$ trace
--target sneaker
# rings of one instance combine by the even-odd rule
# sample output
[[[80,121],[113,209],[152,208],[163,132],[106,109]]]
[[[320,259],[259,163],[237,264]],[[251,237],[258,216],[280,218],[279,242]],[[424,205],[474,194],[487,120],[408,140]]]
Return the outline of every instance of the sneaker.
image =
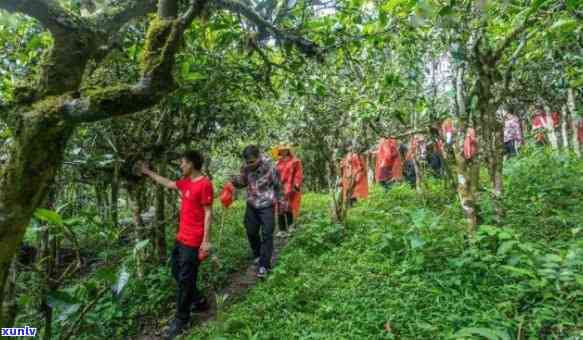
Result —
[[[194,313],[202,313],[207,311],[210,309],[210,305],[209,301],[205,298],[203,297],[198,301],[193,303],[191,310]]]
[[[164,339],[167,340],[172,340],[183,333],[186,329],[188,323],[184,321],[179,319],[175,319],[172,323]]]
[[[253,262],[254,265],[257,266],[258,266],[260,261],[260,257],[256,257]]]
[[[289,234],[285,231],[279,231],[278,233],[277,231],[276,237],[283,238],[287,237],[288,235]]]
[[[268,272],[266,267],[259,267],[259,268],[256,275],[257,275],[258,278],[263,278],[267,276],[267,272]]]

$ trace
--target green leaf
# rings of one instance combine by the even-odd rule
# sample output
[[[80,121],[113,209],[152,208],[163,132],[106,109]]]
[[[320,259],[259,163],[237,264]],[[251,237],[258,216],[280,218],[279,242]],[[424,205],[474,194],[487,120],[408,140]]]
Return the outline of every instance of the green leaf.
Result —
[[[413,249],[417,249],[422,247],[426,242],[418,235],[414,235],[410,237],[411,248]]]
[[[189,81],[195,81],[202,80],[206,79],[206,76],[200,73],[196,72],[191,72],[183,76],[184,80]]]
[[[63,311],[58,316],[57,320],[61,322],[66,320],[72,315],[79,311],[81,304],[72,304],[64,307]]]
[[[128,272],[126,267],[124,266],[118,275],[117,281],[113,287],[113,291],[115,295],[119,297],[123,291],[129,281],[130,275],[130,273]]]
[[[61,291],[54,291],[49,294],[47,298],[47,304],[52,308],[62,308],[80,302],[70,293],[65,291],[59,290]]]
[[[514,245],[518,243],[517,241],[506,241],[502,243],[498,249],[497,255],[504,255],[510,251],[514,246]]]
[[[63,220],[60,214],[54,211],[46,209],[37,209],[34,214],[34,216],[38,219],[55,225],[59,225],[59,226],[63,225]]]
[[[137,256],[138,252],[140,251],[148,245],[150,241],[151,240],[148,239],[140,241],[134,246],[133,252],[133,257]]]
[[[559,256],[555,254],[548,254],[544,256],[544,260],[547,262],[561,263],[562,262],[562,258]]]
[[[533,272],[532,272],[528,270],[511,266],[505,265],[504,265],[500,267],[510,272],[518,275],[519,276],[527,276],[532,278],[536,278],[536,277]]]
[[[117,278],[116,274],[114,270],[114,269],[105,267],[107,268],[102,268],[98,270],[95,274],[95,278],[100,281],[105,281],[111,284],[114,284]]]
[[[484,328],[470,327],[462,329],[452,336],[452,338],[466,338],[466,337],[474,339],[476,335],[483,337],[490,340],[511,340],[507,332],[501,330]]]
[[[578,23],[576,19],[560,19],[548,29],[553,32],[557,31],[561,33],[572,31],[576,29],[578,25]]]

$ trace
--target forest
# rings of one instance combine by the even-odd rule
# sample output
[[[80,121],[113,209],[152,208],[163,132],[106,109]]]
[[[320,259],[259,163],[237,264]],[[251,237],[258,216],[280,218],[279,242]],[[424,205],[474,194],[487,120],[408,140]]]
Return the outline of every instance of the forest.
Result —
[[[0,326],[3,336],[18,336],[13,331],[26,329],[42,339],[493,339],[583,339],[583,0],[0,0]],[[185,227],[201,230],[193,244],[184,243]]]

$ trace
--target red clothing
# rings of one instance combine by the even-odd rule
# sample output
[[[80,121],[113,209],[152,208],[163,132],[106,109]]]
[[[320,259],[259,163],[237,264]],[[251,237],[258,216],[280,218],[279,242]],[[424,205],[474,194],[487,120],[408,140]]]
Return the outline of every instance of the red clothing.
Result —
[[[367,170],[368,168],[366,159],[354,153],[348,153],[341,163],[342,171],[342,183],[344,200],[347,198],[348,191],[351,181],[353,186],[352,198],[365,199],[368,197],[368,181]]]
[[[464,143],[464,157],[469,160],[470,159],[474,158],[477,153],[478,145],[478,143],[476,137],[476,132],[474,128],[468,128],[465,138]]]
[[[454,123],[452,119],[448,118],[443,121],[443,122],[441,126],[441,131],[443,139],[449,144],[453,142],[453,138],[455,133]]]
[[[453,121],[451,118],[448,118],[444,120],[441,126],[442,132],[444,136],[448,133],[452,133],[455,131]]]
[[[299,215],[301,200],[301,192],[299,192],[303,183],[303,170],[301,161],[290,153],[290,157],[280,159],[277,163],[277,167],[280,177],[282,183],[284,196],[288,201],[288,207],[296,219]],[[298,189],[297,191],[293,189]]]
[[[414,136],[411,139],[409,146],[408,151],[406,155],[406,160],[412,160],[418,157],[423,157],[424,155],[425,147],[424,143],[425,143],[424,139],[422,137]]]
[[[537,114],[533,117],[532,125],[533,129],[545,128],[547,124],[547,119],[545,111]],[[558,112],[552,112],[551,116],[553,123],[553,127],[556,128],[559,126],[560,120],[560,116]]]
[[[434,145],[434,152],[440,155],[444,156],[445,154],[445,148],[443,140],[439,139],[438,139],[436,143]]]
[[[577,127],[578,125],[577,131],[577,135],[579,143],[579,144],[583,144],[583,121],[580,117],[578,120]]]
[[[235,188],[231,182],[227,182],[224,186],[222,191],[219,196],[221,202],[224,208],[229,208],[232,204],[234,200],[234,194],[236,189]]]
[[[180,222],[177,236],[177,240],[186,246],[198,248],[202,242],[204,234],[205,206],[211,206],[213,201],[213,188],[212,183],[207,177],[203,177],[194,181],[190,178],[184,178],[175,182],[182,195],[180,211]]]
[[[402,179],[402,170],[400,154],[399,153],[397,141],[394,139],[386,139],[382,138],[379,142],[379,146],[376,159],[375,178],[377,182],[392,181],[396,181]]]
[[[532,117],[532,127],[534,130],[539,129],[545,129],[547,125],[547,118],[545,112],[541,112]],[[551,116],[553,123],[553,127],[555,128],[559,127],[560,117],[558,112],[553,112]],[[539,132],[534,135],[536,140],[541,143],[545,143],[546,141],[545,132]]]

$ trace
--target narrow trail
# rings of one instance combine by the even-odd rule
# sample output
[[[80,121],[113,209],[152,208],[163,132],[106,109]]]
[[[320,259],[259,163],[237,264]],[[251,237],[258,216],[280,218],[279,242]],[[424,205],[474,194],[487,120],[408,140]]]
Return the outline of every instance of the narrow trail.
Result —
[[[227,296],[226,302],[223,308],[226,308],[244,296],[248,290],[254,287],[260,279],[256,277],[256,266],[251,263],[244,269],[234,273],[229,276],[228,282],[230,282],[228,286],[217,291],[209,291],[208,296],[211,306],[207,312],[193,314],[190,330],[197,328],[206,327],[209,322],[215,320],[217,313],[217,308],[215,296]],[[158,327],[159,325],[152,324],[147,326],[142,330],[142,334],[133,338],[135,340],[160,340],[164,339],[165,328]],[[288,237],[282,238],[274,236],[274,241],[273,264],[276,265],[279,255],[287,244],[293,234]],[[186,334],[190,333],[187,330]]]

